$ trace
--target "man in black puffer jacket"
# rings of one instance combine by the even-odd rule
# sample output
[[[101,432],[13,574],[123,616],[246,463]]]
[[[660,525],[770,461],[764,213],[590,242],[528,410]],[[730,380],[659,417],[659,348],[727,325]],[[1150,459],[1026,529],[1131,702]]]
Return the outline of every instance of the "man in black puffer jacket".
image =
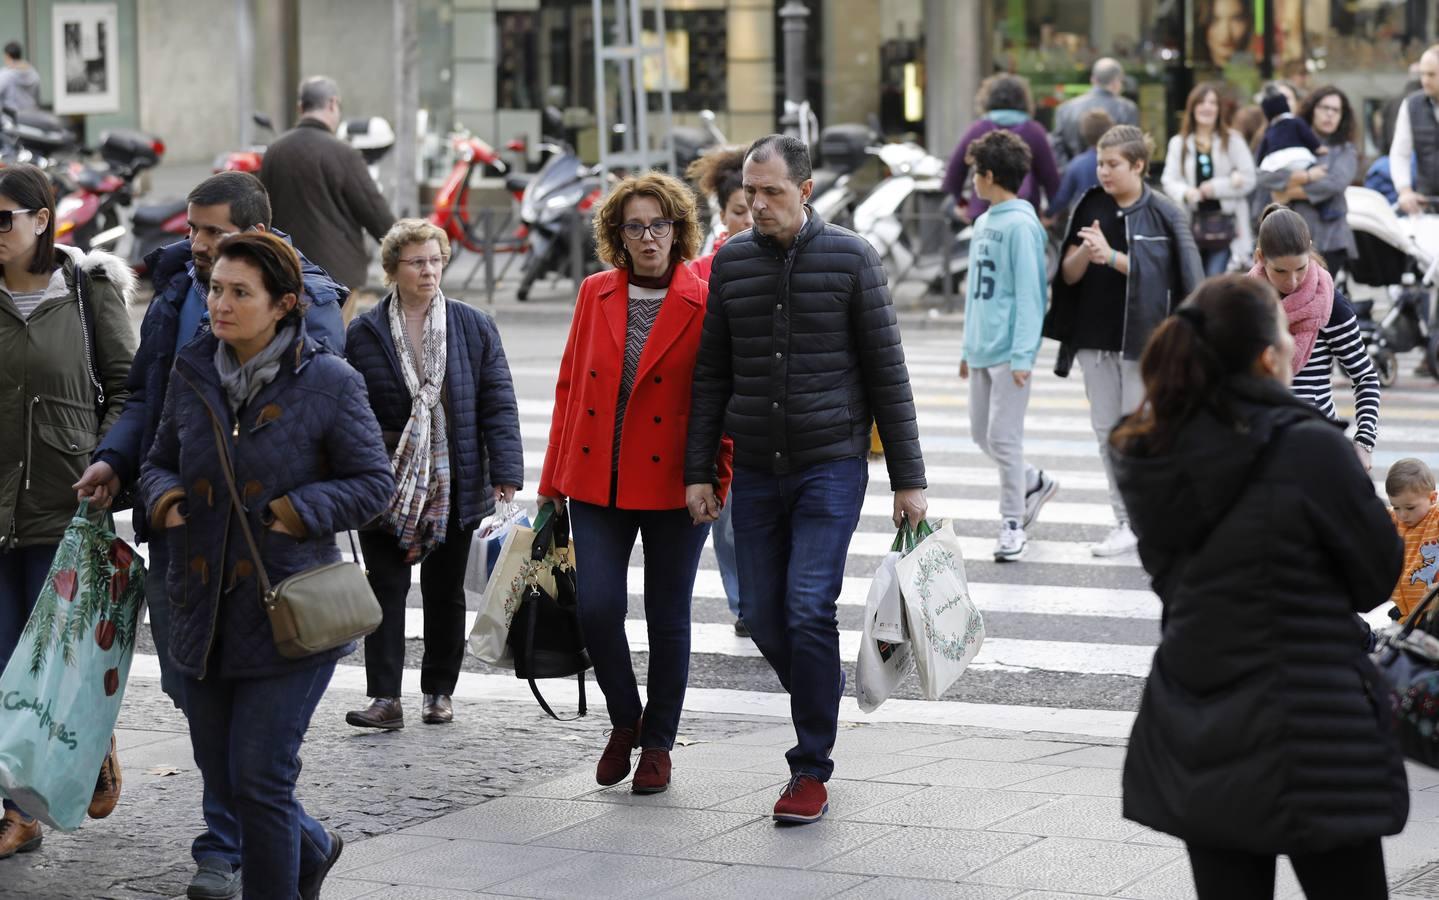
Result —
[[[729,239],[716,256],[692,392],[686,465],[687,502],[696,522],[713,521],[719,513],[715,456],[723,433],[734,440],[733,518],[743,620],[790,695],[798,744],[786,754],[793,777],[773,811],[776,821],[812,822],[824,815],[844,679],[840,662],[836,608],[849,543],[861,513],[867,482],[871,423],[876,421],[886,452],[897,526],[904,515],[914,524],[926,517],[925,475],[909,378],[884,268],[870,244],[852,232],[823,222],[806,204],[813,187],[807,146],[792,137],[773,135],[757,140],[746,153],[742,179],[755,227]]]

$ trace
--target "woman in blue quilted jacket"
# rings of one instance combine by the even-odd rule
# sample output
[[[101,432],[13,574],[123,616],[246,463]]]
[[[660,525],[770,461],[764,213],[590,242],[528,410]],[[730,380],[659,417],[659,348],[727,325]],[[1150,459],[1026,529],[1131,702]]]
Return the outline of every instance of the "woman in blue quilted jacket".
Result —
[[[344,845],[339,836],[310,817],[295,797],[299,748],[339,658],[353,651],[354,643],[298,659],[281,656],[264,606],[258,567],[274,585],[299,572],[341,560],[335,534],[357,528],[382,512],[395,484],[361,375],[305,333],[301,264],[292,246],[271,234],[246,232],[222,240],[207,299],[212,331],[185,346],[177,356],[157,436],[140,478],[154,533],[169,549],[168,595],[171,605],[169,650],[175,670],[183,676],[193,751],[208,790],[219,793],[238,816],[243,834],[244,897],[315,897]],[[241,522],[253,533],[261,559],[253,559]],[[236,509],[223,459],[228,459],[241,507]]]
[[[364,378],[396,474],[396,488],[382,517],[360,535],[370,582],[384,612],[384,623],[364,641],[369,707],[349,712],[345,720],[353,726],[394,730],[405,724],[400,696],[405,650],[405,615],[413,568],[419,565],[424,624],[424,654],[421,665],[422,721],[432,725],[452,722],[452,697],[464,657],[466,600],[464,582],[472,534],[498,502],[510,503],[524,476],[518,406],[499,333],[491,317],[461,302],[447,300],[439,285],[451,251],[444,231],[421,219],[401,219],[381,242],[381,263],[390,293],[368,312],[351,323],[347,335],[347,357]]]

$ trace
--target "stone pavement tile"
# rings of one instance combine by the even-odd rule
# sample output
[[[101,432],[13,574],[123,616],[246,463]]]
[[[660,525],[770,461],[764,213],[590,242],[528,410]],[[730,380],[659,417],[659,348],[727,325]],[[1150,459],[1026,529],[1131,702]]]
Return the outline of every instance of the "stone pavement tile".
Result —
[[[150,774],[147,770],[160,767],[170,770],[177,769],[181,772],[197,772],[194,761],[193,748],[188,735],[166,735],[163,739],[146,743],[137,747],[118,750],[124,781],[128,784],[138,784],[173,777],[169,775]]]
[[[1439,793],[1425,790],[1414,791],[1411,783],[1409,822],[1434,822],[1439,821]]]
[[[792,725],[787,724],[762,728],[746,734],[736,735],[726,739],[724,743],[738,746],[769,747],[781,746],[788,748],[796,743],[796,736]]]
[[[1182,856],[1181,852],[1173,849],[1068,838],[1047,838],[972,874],[967,880],[1041,890],[1071,890],[1104,894],[1109,893]]]
[[[346,878],[355,881],[373,881],[385,885],[408,885],[466,891],[478,891],[493,885],[544,870],[579,856],[578,852],[568,849],[472,841],[447,841],[346,872]]]
[[[1031,836],[926,828],[900,828],[854,851],[821,864],[818,868],[828,871],[957,881],[972,872],[1024,848],[1036,840]]]
[[[1432,869],[1412,878],[1407,877],[1398,883],[1393,892],[1392,897],[1439,898],[1439,869]]]
[[[1126,753],[1126,747],[1103,746],[1096,745],[1059,753],[1032,761],[1047,764],[1089,768],[1122,769]]]
[[[997,738],[966,738],[945,743],[924,746],[919,753],[924,756],[978,760],[1019,762],[1074,751],[1091,749],[1081,744],[1032,740]],[[1059,762],[1060,765],[1075,765],[1075,763]]]
[[[1383,846],[1386,869],[1391,883],[1401,878],[1413,877],[1429,867],[1439,856],[1439,824],[1411,821],[1400,835],[1383,838]]]
[[[854,818],[863,811],[875,806],[921,790],[921,786],[874,781],[860,781],[834,777],[826,785],[829,794],[830,810],[827,817],[845,819]],[[773,786],[712,807],[716,810],[770,815],[779,795]]]
[[[860,725],[852,728],[841,728],[838,733],[835,748],[835,752],[887,753],[904,753],[923,756],[925,747],[955,741],[955,731],[931,731],[907,725]]]
[[[473,838],[479,836],[498,842],[523,843],[603,814],[606,808],[602,805],[581,802],[544,799],[501,797],[468,809],[426,822],[402,831],[405,835],[427,835],[449,838]]]
[[[766,818],[692,846],[676,854],[685,858],[725,863],[792,868],[809,868],[859,847],[892,831],[892,826],[847,822],[826,818],[812,824],[800,826],[780,825]]]
[[[1141,827],[1141,831],[1126,841],[1129,843],[1142,844],[1154,846],[1184,848],[1184,842],[1173,836],[1147,828]]]
[[[355,900],[359,898],[369,896],[378,898],[377,891],[386,890],[387,886],[376,882],[355,881],[333,877],[325,879],[323,893],[325,900]],[[461,895],[466,898],[471,898],[475,895],[466,893]],[[427,892],[435,890],[427,888]]]
[[[341,857],[335,866],[334,873],[340,874],[388,860],[395,857],[422,850],[437,844],[449,843],[446,839],[434,836],[389,834],[345,843]]]
[[[515,796],[557,799],[578,799],[604,789],[596,782],[593,768],[585,768],[551,780],[537,782],[519,787],[509,793],[509,796]]]
[[[963,829],[980,829],[1045,803],[1047,799],[1039,795],[981,789],[934,786],[919,789],[915,792],[861,811],[842,813],[843,818],[876,823]]]
[[[695,880],[716,870],[715,864],[669,859],[601,853],[585,853],[557,866],[492,886],[488,889],[491,893],[546,900],[589,900],[593,898],[626,898],[647,897]]]
[[[130,750],[179,737],[184,737],[188,739],[188,734],[184,732],[138,729],[140,728],[116,728],[114,732],[117,740],[117,747],[122,754]]]
[[[1033,891],[1027,891],[1012,899],[1016,900],[1099,900],[1104,895],[1090,894],[1082,894],[1067,892]]]
[[[877,877],[839,895],[835,900],[1007,900],[1015,895],[1013,889],[1004,887],[958,883],[947,881],[890,877]]]
[[[1117,770],[1089,768],[1076,768],[1028,780],[1009,783],[1005,789],[1020,792],[1036,792],[1058,794],[1096,796],[1117,798],[1122,797],[1121,772]]]
[[[1406,760],[1405,765],[1410,791],[1418,791],[1439,788],[1439,770],[1429,768],[1414,762]]]
[[[688,847],[755,821],[752,815],[688,809],[653,808],[613,805],[605,814],[536,840],[531,844],[574,849],[650,855],[672,855]]]
[[[1182,857],[1176,861],[1134,882],[1120,890],[1117,895],[1125,900],[1197,900],[1191,871],[1187,857]]]
[[[942,759],[920,766],[906,769],[885,777],[884,780],[895,782],[977,788],[997,788],[1033,780],[1045,776],[1066,773],[1064,767],[1017,763],[954,759]],[[1055,788],[1051,793],[1067,793]]]
[[[778,799],[779,791],[788,779],[780,776],[734,771],[681,769],[675,768],[669,789],[661,794],[649,795],[634,794],[629,781],[583,796],[585,801],[651,807],[670,807],[692,809],[711,808],[751,793],[769,791]]]
[[[745,865],[731,865],[658,895],[653,900],[727,900],[738,897],[803,897],[818,900],[835,896],[856,885],[864,883],[868,879],[860,876]]]
[[[783,751],[776,746],[764,747],[741,746],[728,743],[700,743],[687,747],[676,747],[671,751],[672,763],[675,768],[702,769],[725,771],[739,771],[776,757],[783,760]]]
[[[833,753],[834,771],[849,779],[866,780],[880,778],[934,762],[931,758],[894,753],[866,753],[836,749]],[[778,775],[787,778],[790,773],[788,761],[782,756],[774,755],[755,765],[746,767],[746,771]]]
[[[470,891],[443,889],[420,885],[385,885],[372,883],[368,884],[370,891],[363,894],[337,894],[332,897],[330,886],[331,882],[327,879],[323,894],[324,900],[343,900],[347,897],[358,898],[365,900],[477,900],[488,895]],[[350,881],[351,885],[365,885],[367,883]]]
[[[1025,833],[1049,837],[1073,837],[1112,841],[1124,841],[1142,832],[1145,827],[1122,818],[1121,801],[1116,798],[1080,796],[1064,796],[1029,811],[989,826],[992,831]]]

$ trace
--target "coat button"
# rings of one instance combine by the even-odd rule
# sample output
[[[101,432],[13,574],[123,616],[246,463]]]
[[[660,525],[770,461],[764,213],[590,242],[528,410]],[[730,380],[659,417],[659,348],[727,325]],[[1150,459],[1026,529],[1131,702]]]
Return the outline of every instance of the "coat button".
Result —
[[[780,458],[782,455],[780,451],[775,451],[774,456],[776,458]]]
[[[658,383],[657,384],[662,382],[662,377],[657,375],[654,378],[654,383]]]
[[[591,408],[587,410],[587,414],[592,417],[595,416],[595,409]]]
[[[775,358],[780,360],[783,356],[783,352],[776,352],[775,354]]]
[[[595,378],[597,377],[597,372],[594,370],[590,370],[589,375],[590,373],[590,377]]]
[[[586,454],[590,453],[590,448],[587,446],[582,446],[582,452]]]
[[[660,416],[654,416],[653,419],[654,423],[658,424],[661,423],[662,419]]]
[[[778,401],[773,401],[772,404],[772,409],[778,409],[780,405]]]
[[[652,461],[657,463],[661,460],[659,455],[652,455]]]

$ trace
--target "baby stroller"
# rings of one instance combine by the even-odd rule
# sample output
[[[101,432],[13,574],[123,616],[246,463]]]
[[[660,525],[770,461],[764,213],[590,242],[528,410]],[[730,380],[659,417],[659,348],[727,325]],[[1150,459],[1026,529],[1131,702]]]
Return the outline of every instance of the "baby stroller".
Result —
[[[1373,300],[1354,300],[1359,329],[1384,387],[1392,386],[1399,376],[1396,355],[1418,348],[1424,352],[1424,363],[1430,374],[1439,379],[1439,335],[1430,319],[1430,297],[1439,278],[1439,214],[1401,218],[1382,194],[1368,188],[1351,186],[1344,191],[1348,210],[1347,221],[1355,237],[1358,255],[1347,264],[1348,277],[1361,285],[1386,288],[1393,303],[1381,322],[1374,323]]]

